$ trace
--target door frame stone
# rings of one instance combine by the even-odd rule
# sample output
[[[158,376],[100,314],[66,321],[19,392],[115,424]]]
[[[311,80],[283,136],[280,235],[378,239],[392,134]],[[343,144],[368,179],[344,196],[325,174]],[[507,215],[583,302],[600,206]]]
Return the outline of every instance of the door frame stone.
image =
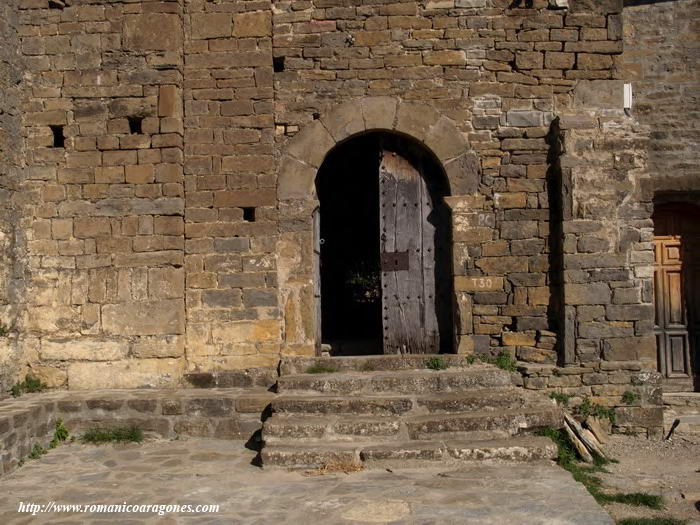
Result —
[[[334,107],[326,114],[306,125],[283,146],[279,159],[277,185],[280,233],[277,249],[280,305],[284,322],[283,326],[282,355],[317,355],[320,345],[316,340],[316,313],[313,276],[313,213],[318,207],[315,182],[318,171],[326,157],[337,145],[358,135],[373,131],[383,131],[409,136],[431,152],[444,171],[450,187],[450,196],[445,199],[452,212],[453,251],[458,232],[465,229],[465,216],[477,212],[484,207],[486,198],[477,194],[480,175],[480,158],[472,151],[465,135],[452,120],[430,105],[391,97],[363,97]],[[463,279],[455,275],[453,286],[456,295],[453,314],[456,338],[455,349],[469,349],[462,339],[471,333],[464,326],[464,318],[471,315],[461,307],[471,303],[459,299]],[[454,274],[464,273],[455,268]]]

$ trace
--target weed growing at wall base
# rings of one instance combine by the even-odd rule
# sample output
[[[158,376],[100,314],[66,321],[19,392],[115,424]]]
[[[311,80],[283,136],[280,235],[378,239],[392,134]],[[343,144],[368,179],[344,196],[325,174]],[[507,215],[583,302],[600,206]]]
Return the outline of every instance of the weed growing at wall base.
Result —
[[[550,392],[549,397],[555,400],[559,405],[568,406],[570,400],[573,396],[572,394],[568,394],[555,392]]]
[[[11,387],[10,392],[13,397],[18,397],[25,393],[29,393],[40,392],[46,389],[47,387],[41,380],[32,376],[28,374],[25,377],[24,381],[17,383]]]
[[[617,525],[687,525],[688,521],[686,520],[680,520],[672,518],[627,518],[616,521]]]
[[[59,444],[64,441],[69,437],[69,431],[64,424],[62,419],[57,420],[52,440],[49,444],[49,449],[53,449]]]
[[[607,418],[611,424],[615,424],[616,418],[614,408],[604,406],[594,403],[587,397],[586,397],[580,405],[576,409],[577,415],[584,419],[590,416],[593,416],[602,419]]]
[[[141,442],[143,439],[143,432],[138,428],[133,425],[128,427],[103,428],[95,427],[88,430],[79,438],[83,443],[102,444],[112,442]]]
[[[663,497],[644,493],[607,493],[603,491],[602,480],[594,474],[605,471],[603,466],[611,461],[595,456],[593,465],[588,466],[579,463],[578,455],[573,445],[570,441],[564,430],[548,428],[538,432],[539,435],[549,437],[558,446],[558,455],[557,462],[561,467],[570,472],[576,481],[582,483],[599,504],[620,503],[635,506],[643,506],[657,510],[664,508]]]
[[[639,399],[639,395],[635,392],[627,390],[623,393],[622,398],[623,403],[630,405],[634,403]]]
[[[338,369],[321,365],[314,365],[306,369],[306,374],[317,374],[334,373],[338,372]]]
[[[425,365],[428,369],[435,370],[444,370],[448,368],[448,365],[442,357],[435,356],[430,358],[425,361]]]

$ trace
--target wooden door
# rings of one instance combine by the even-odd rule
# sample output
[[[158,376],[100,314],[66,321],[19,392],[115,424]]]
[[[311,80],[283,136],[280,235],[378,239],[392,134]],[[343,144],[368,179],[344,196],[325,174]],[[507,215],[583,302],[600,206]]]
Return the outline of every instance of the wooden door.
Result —
[[[382,149],[380,163],[380,248],[383,344],[384,353],[395,354],[438,353],[440,349],[440,339],[436,309],[435,262],[435,226],[428,221],[433,205],[426,183],[418,168],[396,153]]]
[[[655,234],[654,238],[655,256],[654,290],[655,308],[655,328],[658,356],[658,368],[664,379],[666,391],[694,390],[694,363],[697,359],[696,353],[700,338],[700,260],[697,256],[700,243],[700,214],[694,207],[679,205],[665,205],[657,208],[654,215]]]

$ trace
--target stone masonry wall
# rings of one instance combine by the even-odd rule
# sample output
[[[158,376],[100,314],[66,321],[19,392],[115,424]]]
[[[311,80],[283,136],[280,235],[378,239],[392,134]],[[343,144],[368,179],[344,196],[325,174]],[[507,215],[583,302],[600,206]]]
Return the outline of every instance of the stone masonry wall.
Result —
[[[460,351],[488,352],[492,348],[506,347],[523,359],[544,362],[556,362],[554,326],[549,316],[549,198],[546,180],[550,146],[546,139],[560,99],[562,106],[579,80],[614,78],[615,57],[622,51],[621,2],[573,2],[570,10],[550,9],[547,1],[534,2],[533,9],[510,9],[508,1],[461,0],[434,2],[292,2],[275,3],[273,51],[279,71],[274,75],[276,100],[275,131],[279,155],[289,154],[293,162],[282,164],[281,175],[294,170],[295,185],[278,183],[282,245],[294,255],[279,260],[290,276],[280,282],[286,322],[313,317],[313,304],[303,299],[312,293],[311,259],[302,254],[311,247],[311,213],[315,198],[312,178],[324,155],[336,142],[385,122],[384,129],[398,129],[427,142],[443,118],[455,124],[476,156],[476,168],[467,159],[446,165],[452,191],[455,285],[458,321],[456,327]],[[292,330],[288,325],[285,343],[310,346],[313,331]],[[289,138],[299,129],[318,128],[317,118],[321,129],[298,141]],[[315,144],[318,148],[314,156],[297,151]],[[459,178],[451,171],[467,172]]]
[[[272,17],[270,1],[223,0],[218,2],[186,1],[185,122],[187,353],[189,368],[196,371],[273,366],[279,361],[281,328],[277,289],[276,245],[278,236],[273,148]]]
[[[698,51],[700,4],[697,0],[677,0],[637,5],[632,2],[624,10],[625,50],[621,66],[625,80],[632,83],[634,100],[632,112],[640,121],[653,127],[649,148],[649,168],[654,178],[656,188],[669,191],[700,190],[700,145],[697,131],[700,103],[700,81],[697,74],[700,58]]]
[[[183,9],[179,2],[67,2],[65,6],[44,0],[21,0],[19,10],[21,49],[27,68],[23,90],[26,193],[29,201],[26,258],[29,268],[28,309],[17,329],[26,351],[33,354],[32,371],[50,385],[89,389],[116,383],[124,387],[162,384],[180,377],[183,369],[185,316],[184,299],[184,214],[182,82],[183,54]]]
[[[451,186],[456,348],[463,353],[507,349],[523,362],[572,371],[570,384],[527,379],[548,374],[526,372],[525,383],[534,388],[578,388],[611,404],[619,403],[621,385],[655,366],[651,321],[651,202],[643,182],[650,179],[647,158],[659,159],[645,123],[622,112],[622,84],[635,56],[623,55],[622,0],[570,0],[568,9],[546,0],[533,0],[532,7],[511,7],[511,0],[350,1],[342,0],[128,0],[105,2],[101,0],[22,0],[4,4],[0,31],[12,45],[0,55],[0,83],[12,85],[25,72],[17,89],[2,90],[8,106],[23,110],[0,115],[3,177],[9,187],[13,166],[23,163],[21,200],[0,218],[5,261],[1,304],[13,305],[3,315],[19,316],[3,355],[19,366],[5,374],[13,379],[30,369],[51,386],[81,389],[178,385],[184,375],[276,365],[282,355],[313,355],[317,350],[312,259],[316,171],[334,145],[377,128],[410,135],[429,148],[442,163]],[[693,92],[680,77],[681,93]]]
[[[23,144],[21,138],[21,111],[22,83],[24,68],[20,52],[18,28],[19,20],[17,6],[18,2],[13,0],[0,4],[0,40],[4,43],[0,48],[0,198],[3,204],[0,208],[0,332],[0,392],[6,392],[20,371],[24,359],[15,328],[26,301],[25,284],[26,223],[22,220],[24,204],[26,197],[21,190],[22,184]]]

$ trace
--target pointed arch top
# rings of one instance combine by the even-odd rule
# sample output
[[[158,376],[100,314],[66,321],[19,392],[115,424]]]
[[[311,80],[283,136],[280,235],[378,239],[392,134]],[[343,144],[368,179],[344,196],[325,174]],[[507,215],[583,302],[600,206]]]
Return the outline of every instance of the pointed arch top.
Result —
[[[354,100],[335,107],[327,114],[305,126],[288,141],[278,170],[278,199],[282,201],[315,199],[314,181],[318,170],[329,152],[338,144],[354,136],[365,132],[382,130],[407,135],[420,142],[435,155],[442,165],[449,182],[452,196],[474,193],[479,170],[478,158],[471,150],[465,135],[458,128],[453,120],[441,114],[431,105],[388,97],[368,97]]]

